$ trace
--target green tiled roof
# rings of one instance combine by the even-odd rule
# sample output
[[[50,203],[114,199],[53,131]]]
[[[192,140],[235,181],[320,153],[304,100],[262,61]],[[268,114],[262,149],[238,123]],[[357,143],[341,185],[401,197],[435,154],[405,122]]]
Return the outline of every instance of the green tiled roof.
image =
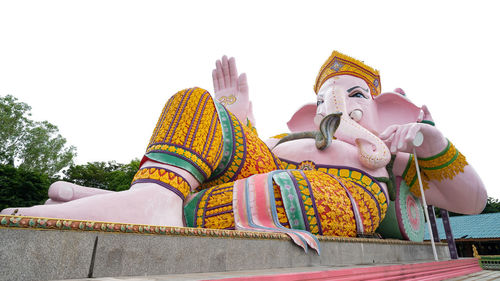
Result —
[[[464,239],[477,238],[500,238],[500,213],[488,213],[490,214],[469,215],[449,217],[453,235],[455,239],[466,238]],[[440,239],[446,239],[444,229],[441,218],[437,218],[436,222]],[[426,226],[426,231],[424,240],[429,240],[429,237]]]

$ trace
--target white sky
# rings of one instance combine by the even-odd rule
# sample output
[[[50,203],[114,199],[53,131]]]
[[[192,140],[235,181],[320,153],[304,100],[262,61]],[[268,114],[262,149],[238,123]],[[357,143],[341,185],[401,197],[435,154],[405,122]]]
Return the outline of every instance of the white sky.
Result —
[[[77,163],[114,160],[124,163],[141,157],[165,101],[179,89],[197,86],[213,91],[211,75],[215,60],[225,54],[236,57],[239,70],[247,73],[260,137],[265,138],[286,131],[285,123],[296,109],[305,103],[316,101],[312,88],[318,70],[334,49],[362,60],[381,71],[383,92],[400,86],[417,105],[427,104],[439,128],[465,155],[481,176],[491,196],[500,198],[497,163],[500,159],[498,140],[500,88],[496,83],[500,74],[499,9],[490,1],[415,1],[411,4],[405,1],[288,1],[0,1],[0,96],[10,94],[32,106],[33,119],[46,120],[58,126],[62,135],[78,149]]]

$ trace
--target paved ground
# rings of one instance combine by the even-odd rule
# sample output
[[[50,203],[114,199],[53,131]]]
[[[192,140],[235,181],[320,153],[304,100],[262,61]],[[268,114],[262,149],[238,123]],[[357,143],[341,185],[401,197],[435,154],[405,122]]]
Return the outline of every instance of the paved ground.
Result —
[[[105,281],[162,281],[166,280],[171,281],[185,281],[208,280],[239,277],[252,276],[299,272],[312,272],[326,270],[341,269],[346,267],[301,267],[297,268],[286,268],[280,269],[260,270],[229,272],[200,273],[186,274],[163,275],[159,276],[151,276],[119,277],[94,278],[90,279],[72,279],[72,281],[82,280]],[[483,271],[446,280],[450,281],[479,281],[500,280],[500,271],[484,270]]]
[[[131,281],[162,281],[166,280],[171,281],[184,281],[207,280],[252,276],[256,276],[278,274],[306,272],[313,272],[318,271],[339,269],[348,268],[352,268],[352,266],[348,267],[326,267],[320,266],[318,267],[308,267],[286,268],[274,269],[258,270],[244,271],[222,272],[179,274],[148,276],[140,277],[142,276],[128,277],[114,277],[83,279],[70,279],[73,281],[81,280],[104,281],[122,280]]]
[[[500,271],[487,270],[483,270],[483,271],[478,272],[463,276],[450,279],[447,280],[450,281],[477,281],[475,280],[487,281],[492,280],[490,281],[496,280],[500,280]]]

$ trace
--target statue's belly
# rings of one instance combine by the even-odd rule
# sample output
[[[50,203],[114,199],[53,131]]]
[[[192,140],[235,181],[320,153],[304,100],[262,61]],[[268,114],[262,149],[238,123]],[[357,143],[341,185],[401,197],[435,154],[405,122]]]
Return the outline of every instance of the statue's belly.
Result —
[[[314,139],[301,139],[284,143],[277,146],[271,151],[280,158],[299,163],[305,161],[311,161],[315,164],[334,166],[350,167],[362,170],[374,177],[388,177],[387,171],[383,168],[374,170],[364,167],[359,160],[358,156],[359,156],[357,147],[341,141],[333,140],[329,147],[321,151],[316,148]]]

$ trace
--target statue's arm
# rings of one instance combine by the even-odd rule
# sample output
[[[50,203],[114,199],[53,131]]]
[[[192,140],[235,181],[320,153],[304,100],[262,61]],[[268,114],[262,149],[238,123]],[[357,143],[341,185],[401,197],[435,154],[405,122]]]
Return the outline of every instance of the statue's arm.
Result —
[[[432,119],[426,108],[428,117],[423,119],[432,122],[400,125],[390,127],[379,136],[387,142],[392,153],[396,153],[396,159],[394,163],[394,174],[403,178],[414,193],[420,194],[413,149],[415,148],[416,155],[421,172],[421,176],[424,184],[426,199],[427,203],[454,212],[468,214],[477,214],[483,210],[487,199],[487,192],[478,174],[456,147],[434,126]],[[416,147],[412,144],[418,132],[422,133],[424,141],[420,146]]]

